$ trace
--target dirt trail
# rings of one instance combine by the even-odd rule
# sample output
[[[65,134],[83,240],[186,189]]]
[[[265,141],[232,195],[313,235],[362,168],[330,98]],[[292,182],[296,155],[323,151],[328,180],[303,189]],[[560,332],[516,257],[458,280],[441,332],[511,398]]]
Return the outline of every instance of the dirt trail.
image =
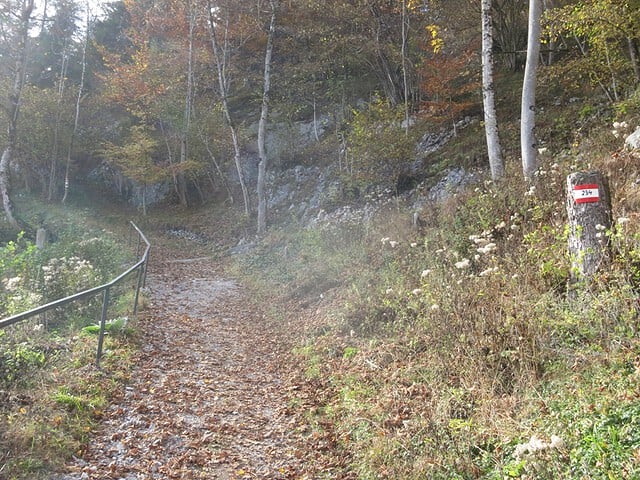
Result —
[[[122,480],[155,479],[269,479],[312,478],[304,474],[306,453],[296,419],[288,409],[286,373],[282,361],[288,350],[271,334],[262,314],[238,284],[218,276],[215,262],[205,257],[189,258],[187,253],[177,258],[175,252],[154,249],[146,286],[152,304],[145,312],[139,326],[144,333],[144,344],[137,359],[136,368],[120,402],[107,410],[100,428],[82,459],[76,460],[61,479]]]

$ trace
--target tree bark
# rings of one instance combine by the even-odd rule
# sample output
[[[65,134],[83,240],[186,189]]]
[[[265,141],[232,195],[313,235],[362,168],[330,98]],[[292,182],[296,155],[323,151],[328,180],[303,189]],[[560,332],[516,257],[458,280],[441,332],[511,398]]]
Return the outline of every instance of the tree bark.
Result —
[[[21,228],[14,214],[10,193],[11,189],[10,167],[17,140],[17,127],[20,108],[22,90],[25,79],[27,56],[27,46],[31,17],[34,6],[34,0],[24,0],[21,5],[16,42],[16,55],[15,70],[13,76],[13,85],[9,94],[7,110],[8,119],[7,126],[7,143],[0,158],[0,193],[6,218],[9,224],[17,229]]]
[[[493,58],[493,29],[491,8],[492,4],[492,0],[481,0],[481,6],[482,28],[482,84],[485,130],[488,156],[492,179],[495,181],[501,178],[504,174],[504,167],[498,131],[495,103],[493,72],[494,61]]]
[[[191,125],[192,110],[194,99],[193,87],[194,81],[193,63],[194,49],[194,38],[197,18],[197,5],[190,1],[188,14],[189,18],[188,51],[186,85],[183,128],[180,138],[180,163],[183,164],[188,160],[189,148],[189,137]],[[180,205],[188,207],[187,184],[184,172],[180,171],[177,175],[178,196]]]
[[[571,261],[571,281],[576,282],[588,280],[604,266],[608,263],[610,257],[608,233],[612,225],[610,194],[606,180],[599,172],[578,172],[567,176],[567,209],[569,224],[568,248]]]
[[[78,94],[76,98],[74,124],[67,152],[66,164],[65,168],[64,191],[61,203],[65,205],[70,189],[70,174],[71,158],[79,123],[80,109],[83,94],[87,63],[86,55],[89,39],[91,19],[90,20],[91,14],[89,1],[86,2],[86,21],[85,36],[82,48],[82,59],[80,83],[78,89]]]
[[[69,60],[68,39],[65,39],[63,49],[61,53],[61,63],[58,81],[57,93],[56,112],[55,118],[53,142],[51,150],[49,178],[47,200],[50,202],[54,200],[56,196],[57,184],[58,158],[60,143],[60,131],[62,122],[64,93],[65,93]]]
[[[271,18],[265,54],[264,73],[264,87],[263,91],[261,112],[258,129],[258,145],[260,161],[258,167],[257,192],[258,200],[257,225],[257,234],[263,234],[266,230],[267,201],[266,194],[266,176],[268,159],[265,147],[265,135],[269,103],[270,81],[270,72],[276,16],[277,0],[271,0]]]
[[[406,0],[402,0],[402,42],[401,47],[402,65],[403,85],[404,93],[403,91],[404,102],[405,124],[405,136],[408,136],[410,127],[409,114],[409,96],[407,64],[407,49],[409,25],[409,17],[407,10]]]
[[[228,101],[228,96],[227,81],[223,56],[225,52],[220,52],[220,47],[217,38],[217,33],[216,21],[213,15],[214,7],[209,0],[208,10],[209,12],[209,22],[211,42],[217,70],[220,93],[224,114],[229,127],[234,149],[234,161],[239,181],[241,187],[246,215],[250,215],[250,207],[248,191],[245,181],[241,161],[240,145],[236,129],[231,117]]]
[[[528,33],[527,53],[523,85],[521,109],[521,150],[523,171],[525,179],[530,181],[538,167],[537,148],[535,137],[535,120],[536,98],[535,94],[537,69],[539,60],[540,46],[541,22],[542,7],[541,0],[529,0]]]
[[[627,37],[628,48],[629,50],[630,59],[634,73],[634,76],[636,80],[636,83],[640,83],[640,61],[638,57],[638,50],[637,45],[634,39],[630,37]]]

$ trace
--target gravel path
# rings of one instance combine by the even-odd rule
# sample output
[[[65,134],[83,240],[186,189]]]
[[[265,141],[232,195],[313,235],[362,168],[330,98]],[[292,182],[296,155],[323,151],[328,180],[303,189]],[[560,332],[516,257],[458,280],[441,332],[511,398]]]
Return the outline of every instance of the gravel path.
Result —
[[[238,284],[217,275],[215,263],[206,257],[176,256],[175,252],[154,250],[147,280],[147,295],[152,300],[137,326],[144,332],[144,344],[137,359],[136,368],[120,402],[110,406],[85,455],[68,466],[68,471],[56,480],[89,479],[93,480],[184,479],[274,479],[307,478],[302,473],[305,453],[295,416],[288,409],[286,372],[282,360],[288,349],[278,345],[260,311]]]

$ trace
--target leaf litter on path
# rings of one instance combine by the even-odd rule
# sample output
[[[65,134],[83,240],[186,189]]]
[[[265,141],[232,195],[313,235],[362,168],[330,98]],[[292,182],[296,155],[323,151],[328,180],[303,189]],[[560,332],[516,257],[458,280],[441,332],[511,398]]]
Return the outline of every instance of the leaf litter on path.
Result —
[[[304,473],[310,445],[305,445],[298,419],[288,407],[287,391],[291,390],[282,364],[287,352],[265,323],[264,316],[238,284],[218,276],[215,262],[207,257],[189,258],[171,258],[173,251],[154,251],[146,284],[151,304],[137,324],[143,338],[135,370],[119,401],[106,410],[100,427],[81,456],[68,465],[67,472],[55,480],[102,479],[132,480],[147,479],[274,479],[311,478]]]

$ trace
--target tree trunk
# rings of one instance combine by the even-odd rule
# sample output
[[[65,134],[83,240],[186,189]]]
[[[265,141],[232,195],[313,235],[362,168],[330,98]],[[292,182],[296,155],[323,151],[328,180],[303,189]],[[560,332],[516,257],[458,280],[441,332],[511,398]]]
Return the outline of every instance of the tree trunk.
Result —
[[[261,112],[258,129],[258,145],[260,161],[258,167],[257,194],[258,198],[257,231],[258,234],[263,234],[266,230],[267,201],[266,194],[266,175],[268,159],[265,147],[265,133],[268,114],[270,83],[270,75],[271,61],[273,46],[273,39],[275,28],[277,1],[271,0],[271,18],[266,48],[265,54],[264,73],[264,85]]]
[[[541,18],[542,10],[541,0],[529,0],[529,20],[527,54],[523,85],[521,109],[521,149],[523,172],[526,180],[532,180],[534,173],[538,169],[537,158],[537,147],[535,137],[535,98],[536,78],[540,49]]]
[[[68,148],[65,168],[64,191],[61,203],[65,205],[70,189],[70,169],[72,152],[78,128],[81,102],[83,93],[87,62],[86,58],[86,54],[90,31],[90,19],[91,15],[89,2],[87,0],[86,5],[86,23],[85,36],[82,49],[82,59],[80,83],[78,89],[78,94],[76,100],[74,123]]]
[[[489,162],[492,179],[495,181],[501,178],[504,173],[504,168],[500,143],[499,138],[495,105],[493,70],[494,63],[493,58],[493,30],[491,8],[492,0],[482,0],[481,5],[482,27],[482,85],[485,128],[485,132]]]
[[[401,48],[402,64],[403,86],[404,91],[403,95],[404,99],[405,127],[405,136],[408,136],[410,124],[409,117],[409,95],[407,65],[407,45],[409,25],[409,17],[407,13],[407,9],[406,0],[402,0],[402,41]]]
[[[69,55],[66,38],[61,55],[61,65],[59,75],[57,93],[56,113],[55,118],[53,142],[51,150],[49,179],[47,199],[50,202],[54,200],[56,196],[57,184],[58,157],[60,146],[60,132],[62,121],[64,93],[65,93],[69,60]]]
[[[19,225],[14,215],[10,192],[11,187],[10,182],[10,166],[12,155],[12,146],[7,146],[3,152],[2,156],[0,159],[0,193],[2,200],[5,214],[7,222],[16,229],[19,229]]]
[[[7,143],[0,158],[0,192],[7,221],[16,229],[21,228],[14,214],[10,193],[11,189],[10,166],[17,139],[17,127],[20,108],[22,90],[25,79],[27,56],[27,44],[29,36],[30,21],[34,6],[34,0],[24,0],[21,5],[20,18],[16,40],[16,62],[12,88],[9,94],[7,109]]]
[[[226,70],[224,63],[224,51],[221,55],[219,44],[217,40],[217,24],[213,14],[215,8],[209,0],[208,10],[209,14],[210,37],[218,75],[218,79],[222,104],[225,117],[229,126],[231,136],[234,149],[234,161],[239,181],[241,187],[246,215],[250,215],[250,207],[248,191],[245,181],[241,161],[241,154],[239,141],[236,129],[231,117],[228,101]]]
[[[567,176],[567,208],[569,223],[569,230],[568,245],[571,262],[571,278],[572,282],[588,280],[604,266],[608,263],[610,257],[608,233],[612,224],[610,196],[606,179],[598,172],[578,172]]]
[[[180,163],[183,164],[188,160],[189,148],[189,139],[192,111],[194,99],[193,89],[194,77],[193,67],[194,45],[194,38],[197,16],[197,6],[193,2],[189,2],[189,22],[188,49],[186,85],[186,92],[185,97],[183,129],[181,133],[180,144]],[[177,175],[178,196],[180,205],[188,207],[187,184],[184,172],[180,171]]]
[[[634,73],[634,75],[637,84],[640,83],[640,62],[638,56],[638,52],[637,45],[634,39],[630,37],[627,37],[628,48],[629,50],[630,59]]]

